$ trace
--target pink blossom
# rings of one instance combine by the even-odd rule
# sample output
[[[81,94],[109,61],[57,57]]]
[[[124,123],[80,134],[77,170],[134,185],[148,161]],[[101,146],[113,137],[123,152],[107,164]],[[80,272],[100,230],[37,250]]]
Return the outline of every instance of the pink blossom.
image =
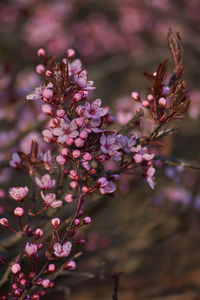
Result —
[[[45,195],[44,195],[43,191],[41,191],[41,195],[43,199],[46,206],[46,207],[50,207],[55,208],[60,207],[62,205],[62,201],[60,200],[56,200],[56,195],[53,193],[49,193]]]
[[[108,154],[115,160],[118,161],[121,159],[121,153],[117,151],[121,148],[120,147],[117,141],[117,136],[115,134],[106,136],[103,133],[100,139],[101,149],[101,150],[103,153]]]
[[[45,176],[44,174],[40,180],[38,177],[35,177],[35,181],[38,186],[42,189],[49,189],[55,186],[56,181],[55,180],[51,180],[51,178],[49,174],[45,174]]]
[[[19,271],[20,273],[21,267],[18,263],[16,263],[11,266],[11,270],[13,274],[17,274]]]
[[[14,187],[9,189],[9,193],[11,197],[12,198],[17,201],[23,201],[24,199],[27,195],[29,190],[27,186],[23,187]]]
[[[91,104],[88,102],[86,102],[85,107],[84,114],[87,118],[92,119],[99,119],[104,116],[108,113],[108,108],[102,108],[101,105],[102,102],[101,99],[96,99],[96,100],[91,103]]]
[[[72,244],[69,240],[68,242],[66,242],[62,245],[59,243],[55,243],[53,247],[54,251],[54,255],[58,257],[66,257],[70,254],[72,246]]]
[[[32,244],[28,242],[27,243],[25,249],[26,254],[29,256],[33,256],[37,251],[37,245],[36,244]]]
[[[81,73],[75,74],[74,73],[73,78],[76,84],[79,85],[80,88],[86,90],[86,91],[90,91],[95,89],[95,87],[93,87],[93,81],[88,81],[87,78],[87,73],[84,69]]]
[[[35,88],[34,93],[27,95],[26,98],[28,100],[42,100],[43,96],[43,87],[37,87],[39,88]]]
[[[82,67],[82,64],[80,60],[78,59],[74,60],[73,62],[69,63],[69,74],[72,75],[77,73],[81,71]]]
[[[100,186],[100,190],[101,194],[106,194],[113,193],[116,189],[116,185],[111,181],[107,181],[109,182],[105,185],[101,187]]]

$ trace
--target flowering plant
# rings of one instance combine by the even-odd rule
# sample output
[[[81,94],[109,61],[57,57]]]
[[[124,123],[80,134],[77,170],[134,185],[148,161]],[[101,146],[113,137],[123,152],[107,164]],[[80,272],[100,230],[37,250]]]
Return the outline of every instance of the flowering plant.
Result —
[[[29,178],[29,186],[10,187],[9,194],[11,199],[18,202],[14,212],[18,222],[18,227],[14,229],[6,218],[0,218],[0,225],[14,232],[21,242],[20,252],[9,264],[1,256],[1,262],[8,267],[8,273],[12,273],[12,283],[9,291],[0,297],[3,299],[38,299],[46,293],[46,289],[53,288],[54,284],[52,274],[60,270],[72,270],[76,269],[78,254],[78,245],[83,244],[85,240],[79,239],[77,234],[81,228],[91,223],[91,219],[83,206],[90,196],[106,194],[114,197],[121,174],[128,174],[140,177],[154,190],[155,184],[155,165],[160,148],[163,144],[162,138],[173,133],[174,129],[168,125],[173,119],[181,119],[189,106],[189,100],[185,81],[181,79],[184,71],[183,64],[183,55],[180,37],[169,30],[168,40],[174,63],[174,70],[172,75],[167,75],[167,60],[160,64],[154,74],[144,73],[151,84],[146,99],[142,99],[138,92],[132,92],[132,99],[139,104],[134,116],[124,127],[118,130],[113,128],[114,119],[108,106],[103,106],[100,99],[89,101],[90,93],[95,89],[93,81],[88,80],[87,73],[79,59],[74,59],[75,53],[73,49],[68,49],[65,57],[59,64],[52,56],[48,57],[44,49],[38,49],[38,56],[43,60],[42,64],[37,65],[36,70],[44,79],[44,84],[27,96],[27,101],[42,101],[41,110],[45,116],[45,123],[42,133],[44,140],[52,148],[44,153],[39,153],[37,142],[33,140],[29,153],[19,152],[14,153],[10,162],[11,166],[25,172]],[[105,167],[112,160],[115,165],[115,170],[109,170]],[[28,272],[24,266],[24,260],[29,261]],[[74,203],[75,211],[70,206],[70,202]],[[64,205],[66,214],[62,214]]]

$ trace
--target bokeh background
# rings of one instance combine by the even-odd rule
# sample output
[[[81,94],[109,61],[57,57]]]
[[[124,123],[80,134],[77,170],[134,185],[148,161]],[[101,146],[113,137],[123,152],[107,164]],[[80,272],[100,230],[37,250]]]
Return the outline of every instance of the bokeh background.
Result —
[[[97,88],[92,97],[102,98],[104,104],[110,106],[120,129],[134,114],[136,107],[130,96],[132,91],[139,91],[144,99],[146,95],[145,88],[147,84],[142,71],[154,72],[161,61],[171,56],[167,45],[167,33],[169,27],[181,34],[185,53],[184,60],[188,85],[191,97],[191,105],[184,121],[174,124],[179,130],[177,134],[166,139],[161,153],[167,158],[191,161],[200,166],[200,121],[200,4],[199,0],[75,0],[40,1],[36,0],[0,0],[0,163],[0,215],[9,217],[12,205],[7,195],[8,187],[24,183],[26,178],[10,169],[9,162],[12,152],[18,150],[28,152],[32,138],[40,140],[40,151],[46,150],[47,146],[42,140],[40,132],[44,119],[40,111],[40,104],[26,101],[26,95],[32,92],[34,88],[40,85],[40,78],[35,71],[35,67],[39,60],[36,54],[38,48],[44,47],[48,52],[62,58],[67,48],[74,48],[88,71],[89,79],[94,80]],[[52,298],[59,295],[60,299],[106,300],[112,298],[113,287],[112,272],[122,272],[120,283],[119,300],[145,300],[184,300],[200,299],[200,170],[163,165],[158,168],[156,176],[157,188],[153,191],[139,179],[123,176],[119,186],[119,193],[113,198],[89,199],[87,206],[93,220],[87,231],[80,233],[86,237],[87,242],[78,261],[78,269],[73,275],[59,276],[57,280],[57,291],[51,294]],[[15,244],[8,244],[11,237],[0,231],[2,249],[8,251],[7,258],[14,252]],[[1,268],[1,277],[6,269]]]

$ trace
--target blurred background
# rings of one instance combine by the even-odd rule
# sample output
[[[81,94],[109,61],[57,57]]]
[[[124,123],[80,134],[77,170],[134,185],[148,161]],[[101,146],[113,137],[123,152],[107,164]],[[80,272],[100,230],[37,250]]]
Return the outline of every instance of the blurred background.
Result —
[[[161,61],[171,56],[167,45],[167,33],[169,27],[180,33],[184,47],[184,61],[191,100],[189,111],[183,122],[178,121],[175,125],[179,130],[177,134],[166,139],[161,153],[167,158],[193,161],[200,165],[200,50],[200,0],[194,0],[86,0],[55,0],[50,1],[26,0],[0,0],[0,167],[0,216],[9,216],[12,204],[7,195],[8,187],[26,182],[24,176],[10,169],[9,164],[11,153],[18,150],[28,152],[33,138],[40,142],[40,152],[45,150],[49,147],[43,142],[40,131],[45,119],[40,112],[40,103],[29,103],[25,98],[41,83],[40,78],[35,71],[35,67],[39,60],[36,54],[38,48],[44,47],[48,52],[62,58],[68,48],[74,48],[88,71],[88,78],[95,81],[96,90],[92,97],[102,98],[104,105],[109,105],[120,129],[134,115],[136,107],[130,96],[132,91],[139,91],[144,99],[147,94],[144,88],[149,85],[143,75],[143,71],[154,72]],[[78,269],[73,275],[59,276],[57,280],[57,289],[51,298],[58,295],[63,299],[103,300],[112,299],[113,287],[112,272],[121,272],[119,295],[120,300],[148,299],[153,300],[184,300],[200,299],[200,171],[187,168],[159,165],[156,175],[157,188],[153,191],[137,178],[122,176],[117,195],[113,198],[90,199],[86,205],[94,221],[87,231],[80,234],[87,239],[82,255],[78,260]],[[17,245],[8,242],[7,236],[1,231],[2,247],[12,253]],[[1,275],[6,270],[2,268]]]

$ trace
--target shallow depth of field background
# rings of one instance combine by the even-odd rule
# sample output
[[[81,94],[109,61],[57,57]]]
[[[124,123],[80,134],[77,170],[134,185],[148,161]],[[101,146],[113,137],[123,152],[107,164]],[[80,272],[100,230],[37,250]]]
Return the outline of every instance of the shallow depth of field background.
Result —
[[[131,117],[135,111],[134,101],[130,98],[131,91],[139,91],[145,100],[145,88],[148,84],[143,75],[143,71],[154,72],[159,63],[170,55],[167,43],[167,32],[169,27],[180,33],[184,46],[186,75],[191,95],[191,105],[185,120],[174,125],[180,130],[174,137],[168,137],[162,150],[162,154],[168,157],[193,161],[200,165],[200,8],[200,0],[139,0],[61,0],[49,1],[27,0],[1,0],[0,5],[0,170],[0,184],[5,193],[0,192],[0,216],[10,216],[12,204],[7,195],[8,187],[19,184],[24,185],[25,179],[22,174],[9,168],[9,161],[12,152],[19,149],[26,152],[33,137],[42,141],[40,131],[42,120],[37,103],[28,103],[24,97],[40,84],[40,78],[35,72],[35,65],[40,62],[36,54],[37,49],[43,47],[50,53],[62,58],[67,48],[74,48],[88,70],[89,78],[95,81],[96,89],[92,98],[102,98],[104,105],[110,105],[120,127],[125,117]],[[86,204],[91,214],[93,222],[83,234],[88,242],[83,248],[83,254],[78,261],[78,269],[71,276],[59,277],[56,282],[59,290],[52,294],[52,299],[59,294],[60,299],[103,300],[112,299],[113,282],[110,276],[113,271],[122,272],[119,294],[119,300],[141,300],[145,299],[182,300],[200,299],[200,170],[183,169],[166,166],[157,170],[156,179],[156,188],[153,192],[149,186],[137,178],[123,176],[116,197],[112,198],[89,199]],[[0,238],[5,239],[5,234],[0,230]],[[47,146],[41,142],[41,150],[45,150]],[[1,277],[3,273],[0,266]]]

